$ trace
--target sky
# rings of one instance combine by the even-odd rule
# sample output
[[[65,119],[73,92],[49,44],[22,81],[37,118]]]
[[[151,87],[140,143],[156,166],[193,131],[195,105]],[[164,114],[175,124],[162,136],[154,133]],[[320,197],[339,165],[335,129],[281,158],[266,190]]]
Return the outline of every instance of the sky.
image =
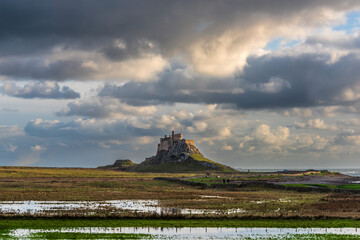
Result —
[[[156,0],[54,0],[50,1],[2,0],[0,4],[0,165],[7,166],[80,167],[94,167],[111,164],[117,159],[130,159],[138,163],[155,154],[160,137],[173,131],[182,131],[184,138],[194,139],[197,147],[207,158],[238,168],[360,168],[360,0],[257,0],[253,1],[237,0],[186,0],[178,1]]]

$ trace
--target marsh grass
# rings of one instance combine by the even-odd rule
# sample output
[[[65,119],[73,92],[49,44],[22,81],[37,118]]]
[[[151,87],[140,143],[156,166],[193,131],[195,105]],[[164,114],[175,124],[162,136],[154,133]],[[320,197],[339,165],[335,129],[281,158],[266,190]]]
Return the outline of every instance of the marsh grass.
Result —
[[[331,228],[340,228],[349,227],[360,228],[360,221],[348,219],[295,219],[239,219],[235,218],[213,219],[181,219],[161,218],[153,219],[149,218],[145,219],[132,218],[114,219],[90,218],[67,219],[25,218],[15,218],[13,219],[1,219],[0,224],[0,233],[7,234],[12,229],[24,228],[25,229],[52,229],[63,228],[94,227],[240,227],[255,227],[270,228],[274,227],[291,228],[312,228],[310,227],[322,228],[326,227]]]
[[[9,236],[10,230],[11,229],[5,228],[0,228],[0,239],[12,239],[10,235]]]
[[[37,178],[50,177],[50,178],[73,177],[85,177],[92,178],[103,177],[101,178],[110,177],[147,177],[151,178],[159,176],[176,177],[186,176],[188,177],[195,176],[197,173],[163,173],[159,174],[153,173],[140,173],[119,171],[115,171],[99,169],[87,168],[52,168],[30,167],[0,167],[0,178]]]
[[[360,189],[360,184],[344,184],[340,185],[322,184],[316,184],[308,183],[306,184],[283,184],[286,186],[303,187],[316,187],[323,188],[340,189]]]
[[[159,200],[161,207],[219,210],[219,214],[208,214],[206,218],[233,218],[247,218],[251,217],[260,218],[347,218],[360,219],[360,195],[356,194],[307,192],[303,193],[263,187],[243,187],[236,190],[204,188],[176,183],[152,179],[159,176],[178,177],[186,179],[193,178],[197,181],[216,182],[225,178],[231,178],[233,182],[243,178],[256,177],[254,173],[223,174],[219,180],[216,174],[211,174],[209,178],[205,178],[205,174],[192,173],[188,174],[177,174],[132,173],[94,169],[39,168],[5,167],[0,167],[0,201],[18,201],[31,200],[54,201],[94,201],[136,199],[153,200]],[[117,213],[109,209],[96,213],[103,218],[112,217],[162,217],[141,213]],[[90,215],[85,211],[59,212],[59,217],[80,217]],[[245,212],[234,214],[223,214],[227,209],[241,209]],[[348,184],[342,186],[351,188],[355,186]],[[270,177],[273,175],[264,176],[260,177]]]
[[[156,236],[149,234],[137,234],[115,233],[75,233],[71,233],[51,232],[46,232],[42,233],[39,233],[33,234],[28,238],[31,239],[154,239],[157,237]]]

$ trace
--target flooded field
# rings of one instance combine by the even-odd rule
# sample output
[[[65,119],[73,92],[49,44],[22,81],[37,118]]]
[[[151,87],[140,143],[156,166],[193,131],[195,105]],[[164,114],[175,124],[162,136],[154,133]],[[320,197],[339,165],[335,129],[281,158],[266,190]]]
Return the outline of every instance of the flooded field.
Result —
[[[243,187],[238,189],[208,188],[155,179],[159,177],[184,178],[194,178],[200,181],[219,181],[223,178],[230,178],[235,181],[243,179],[247,181],[267,179],[275,179],[263,173],[260,178],[258,173],[240,173],[231,175],[224,175],[219,178],[214,174],[207,178],[202,174],[131,173],[118,171],[107,171],[96,169],[71,169],[0,167],[0,216],[30,216],[34,217],[41,216],[80,217],[95,216],[101,218],[114,217],[118,218],[125,217],[158,217],[162,215],[184,215],[188,218],[202,218],[205,213],[207,218],[235,217],[240,218],[325,218],[360,219],[360,194],[311,192],[300,192],[256,186]],[[329,173],[324,175],[293,176],[295,180],[306,178],[320,178],[337,179],[338,175]],[[358,179],[345,177],[347,184]],[[289,177],[288,173],[284,178]]]
[[[223,214],[242,213],[246,211],[239,209],[231,209],[223,211],[217,210],[168,207],[161,207],[158,200],[114,200],[110,201],[0,201],[0,213],[3,215],[22,216],[27,215],[40,216],[53,215],[51,216],[62,215],[69,213],[87,215],[91,216],[100,212],[117,213],[147,213],[157,215],[169,214],[180,215],[186,215],[219,214]]]
[[[42,235],[43,234],[58,234],[58,236],[65,235],[70,233],[85,234],[103,234],[107,236],[111,236],[111,234],[140,234],[149,238],[162,239],[285,239],[296,239],[299,237],[310,237],[308,239],[313,239],[318,235],[331,235],[348,236],[350,235],[355,237],[360,236],[360,230],[357,228],[212,228],[207,228],[203,227],[191,228],[187,227],[181,228],[170,228],[148,227],[120,227],[116,228],[94,227],[86,227],[82,228],[71,228],[49,229],[18,229],[10,230],[7,234],[7,236],[17,239],[27,239]]]

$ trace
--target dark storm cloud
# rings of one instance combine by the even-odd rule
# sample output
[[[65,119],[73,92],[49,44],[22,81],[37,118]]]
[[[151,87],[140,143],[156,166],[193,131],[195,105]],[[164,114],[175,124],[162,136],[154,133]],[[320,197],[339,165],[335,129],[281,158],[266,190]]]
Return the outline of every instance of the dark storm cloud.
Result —
[[[22,53],[36,52],[43,49],[58,45],[65,45],[69,48],[75,47],[92,48],[109,44],[109,39],[123,38],[129,43],[145,39],[157,42],[163,51],[169,53],[177,50],[202,35],[215,35],[235,25],[247,27],[253,23],[272,18],[282,21],[304,10],[315,10],[323,7],[339,11],[351,9],[360,3],[354,0],[342,1],[331,0],[327,1],[316,1],[310,0],[298,1],[294,0],[288,1],[277,0],[273,1],[262,0],[256,1],[207,1],[203,0],[193,1],[170,1],[158,0],[154,1],[134,0],[123,1],[113,0],[102,1],[96,0],[59,0],[49,1],[35,0],[30,3],[25,0],[5,0],[0,2],[0,54],[10,55],[12,51],[16,56]],[[113,57],[109,52],[105,51],[108,56]],[[312,19],[303,19],[304,23]]]
[[[80,119],[69,122],[51,121],[37,119],[27,123],[24,130],[27,135],[48,138],[56,138],[59,140],[76,139],[80,139],[88,141],[97,141],[115,139],[119,140],[130,139],[131,137],[156,136],[159,134],[159,129],[154,128],[150,129],[139,128],[125,122],[119,121],[95,121],[84,119]]]
[[[34,98],[55,99],[75,99],[80,97],[80,94],[67,86],[60,87],[56,82],[51,82],[47,81],[43,82],[37,82],[31,82],[23,86],[18,86],[11,82],[7,82],[0,87],[0,93],[10,96],[14,97],[23,98]]]
[[[117,40],[119,41],[115,41],[110,45],[106,46],[102,51],[108,59],[110,59],[113,61],[120,61],[128,59],[136,58],[149,54],[158,52],[158,50],[156,46],[152,43],[148,41],[138,41],[128,42]]]
[[[203,59],[194,59],[192,48],[194,44],[201,53],[217,56],[216,51],[220,48],[217,44],[216,38],[232,31],[238,34],[226,48],[228,53],[243,44],[245,45],[256,40],[252,33],[257,33],[259,29],[266,29],[265,33],[259,34],[259,38],[272,38],[270,25],[279,26],[284,23],[305,26],[315,26],[320,24],[328,18],[332,19],[328,12],[338,12],[350,10],[360,6],[360,2],[355,0],[339,1],[290,0],[227,1],[216,0],[212,1],[198,0],[171,1],[161,0],[150,1],[142,0],[79,0],[75,1],[67,0],[54,0],[50,1],[34,0],[30,3],[25,0],[2,0],[0,4],[0,59],[0,75],[23,80],[33,79],[38,80],[72,80],[96,79],[95,75],[99,73],[103,77],[106,72],[106,68],[98,70],[83,66],[83,61],[91,61],[94,66],[103,62],[101,57],[117,62],[129,59],[140,58],[148,54],[161,55],[166,61],[175,56],[181,56],[187,64],[204,69],[210,64]],[[92,58],[87,55],[74,55],[70,59],[52,61],[46,64],[39,59],[46,59],[50,55],[61,54],[63,50],[68,53],[80,50],[84,53],[93,53]],[[132,75],[124,75],[130,81],[135,76]],[[122,47],[117,41],[122,41],[126,44]],[[25,56],[26,60],[15,60]],[[226,65],[227,58],[220,63]],[[233,71],[231,67],[225,74]],[[113,80],[120,77],[108,77]],[[260,45],[268,40],[264,39]],[[61,49],[58,53],[54,49]]]
[[[86,79],[86,77],[90,76],[93,70],[89,68],[84,66],[82,61],[74,60],[62,60],[58,61],[48,64],[42,60],[21,60],[15,60],[5,61],[4,63],[0,63],[0,74],[17,79],[17,78],[24,79],[29,79],[46,80],[51,79],[58,80],[75,79],[73,78],[82,79]]]
[[[240,108],[248,109],[265,108],[305,107],[350,104],[352,99],[342,99],[341,95],[345,89],[351,88],[355,85],[360,83],[360,60],[355,56],[350,54],[333,63],[328,63],[330,56],[325,54],[305,54],[298,56],[274,56],[268,55],[260,57],[252,57],[248,59],[248,64],[241,75],[234,81],[213,81],[207,82],[206,79],[194,79],[194,85],[187,84],[186,78],[163,78],[159,81],[154,83],[138,83],[130,82],[120,86],[108,84],[100,91],[99,96],[111,96],[133,105],[170,104],[178,102],[186,103],[227,104],[233,104]],[[287,84],[276,91],[264,91],[264,86],[270,88],[275,86],[273,79],[280,79]],[[234,93],[233,87],[244,89],[243,93]],[[223,85],[216,91],[211,87],[207,88],[207,84],[211,86]]]

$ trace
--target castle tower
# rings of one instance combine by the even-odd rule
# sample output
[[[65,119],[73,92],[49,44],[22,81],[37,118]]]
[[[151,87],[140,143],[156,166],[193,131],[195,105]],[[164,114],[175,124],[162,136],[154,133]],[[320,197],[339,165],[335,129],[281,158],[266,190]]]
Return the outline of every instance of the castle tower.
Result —
[[[172,131],[172,133],[171,137],[172,135],[171,140],[171,145],[175,144],[174,143],[174,131]]]

